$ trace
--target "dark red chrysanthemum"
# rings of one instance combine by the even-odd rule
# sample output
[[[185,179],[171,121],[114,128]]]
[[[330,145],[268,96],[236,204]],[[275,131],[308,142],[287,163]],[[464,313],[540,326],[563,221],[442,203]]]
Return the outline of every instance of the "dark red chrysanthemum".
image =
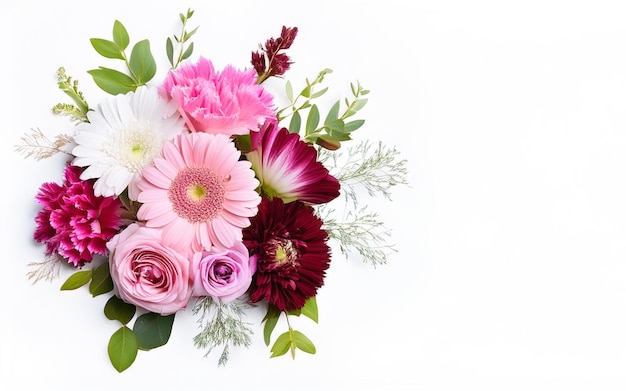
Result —
[[[251,255],[257,255],[257,269],[251,285],[250,298],[253,303],[264,300],[276,306],[279,310],[288,311],[302,308],[307,299],[316,295],[317,291],[323,284],[326,271],[330,263],[330,249],[326,243],[328,238],[327,232],[321,228],[323,222],[314,215],[313,208],[298,201],[285,204],[280,198],[263,198],[260,204],[258,213],[251,221],[251,225],[243,231],[243,240]]]
[[[44,207],[35,217],[36,227],[33,239],[46,245],[46,255],[57,253],[66,258],[75,266],[79,267],[92,261],[94,254],[107,255],[106,243],[117,233],[120,226],[120,213],[123,208],[119,199],[112,197],[94,197],[93,182],[80,180],[82,168],[67,164],[65,171],[65,178],[62,186],[55,183],[43,183],[35,199]]]

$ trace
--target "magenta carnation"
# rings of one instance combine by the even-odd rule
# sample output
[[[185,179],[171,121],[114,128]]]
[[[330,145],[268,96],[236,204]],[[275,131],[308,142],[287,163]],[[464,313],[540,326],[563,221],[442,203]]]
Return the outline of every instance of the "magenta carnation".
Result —
[[[179,110],[191,131],[230,135],[243,135],[256,130],[267,118],[274,117],[273,96],[257,83],[257,76],[254,69],[242,71],[236,69],[230,65],[220,72],[215,70],[210,60],[200,57],[197,64],[184,64],[175,70],[171,70],[166,77],[161,91],[179,105]]]
[[[336,178],[332,176],[323,164],[317,160],[317,152],[314,147],[301,140],[298,134],[290,133],[286,128],[279,128],[275,122],[269,121],[261,127],[259,132],[251,133],[252,151],[246,154],[246,158],[250,161],[264,193],[271,197],[280,197],[286,202],[297,200],[313,204],[319,204],[329,202],[339,195],[340,185]]]
[[[307,299],[316,295],[317,291],[323,284],[325,274],[330,262],[330,250],[326,242],[328,237],[326,231],[321,228],[322,222],[314,213],[313,208],[298,201],[286,204],[279,198],[269,199],[264,197],[259,206],[259,212],[251,221],[251,226],[243,231],[244,243],[252,256],[257,256],[257,269],[252,281],[250,297],[252,302],[264,300],[284,311],[299,309],[304,305]]]
[[[117,233],[120,226],[120,214],[122,206],[118,198],[95,196],[93,189],[93,182],[80,180],[82,168],[68,164],[65,170],[65,177],[62,186],[55,183],[43,183],[35,199],[44,206],[35,218],[37,226],[33,239],[46,245],[46,254],[50,255],[56,253],[66,258],[75,266],[80,267],[92,261],[94,254],[107,255],[106,243]]]

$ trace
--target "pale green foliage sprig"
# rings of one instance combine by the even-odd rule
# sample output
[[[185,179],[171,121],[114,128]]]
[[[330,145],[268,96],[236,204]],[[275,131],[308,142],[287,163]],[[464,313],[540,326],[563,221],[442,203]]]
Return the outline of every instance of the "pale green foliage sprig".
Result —
[[[294,95],[293,86],[288,80],[285,87],[289,104],[277,112],[279,122],[291,117],[288,127],[290,132],[300,134],[303,123],[303,113],[308,110],[304,126],[304,134],[301,135],[303,140],[311,144],[316,144],[328,150],[335,150],[340,148],[342,142],[351,140],[351,133],[361,127],[365,121],[360,119],[348,121],[348,118],[354,115],[365,106],[368,100],[365,96],[370,92],[358,82],[350,84],[353,99],[344,98],[346,108],[341,114],[341,100],[336,101],[330,108],[322,123],[319,106],[312,101],[323,96],[328,90],[328,86],[315,91],[327,75],[333,72],[327,68],[320,72],[316,78],[311,81],[307,77],[305,86],[298,95]]]
[[[398,185],[408,185],[407,174],[408,176],[407,159],[400,159],[400,152],[394,147],[390,147],[381,142],[376,143],[366,140],[360,142],[354,146],[348,148],[345,154],[340,151],[332,152],[320,150],[319,157],[324,164],[329,166],[331,172],[341,184],[342,190],[347,199],[350,199],[355,206],[358,202],[357,193],[359,188],[364,188],[371,197],[380,195],[390,200],[392,188]]]
[[[335,217],[337,211],[327,207],[327,204],[316,207],[316,211],[323,221],[323,229],[326,230],[331,240],[335,240],[339,245],[341,253],[347,258],[352,254],[356,253],[360,254],[364,262],[370,264],[375,267],[387,263],[388,256],[396,252],[395,245],[388,242],[392,232],[385,226],[378,213],[370,211],[365,206],[355,210],[350,210],[346,212],[344,217],[340,220]]]
[[[62,103],[58,103],[52,108],[52,112],[57,115],[63,115],[68,116],[75,122],[87,122],[87,113],[89,110],[89,106],[82,93],[78,88],[78,81],[73,79],[67,75],[64,67],[60,67],[57,71],[57,79],[58,87],[64,92],[73,100],[74,104]]]
[[[189,8],[186,14],[178,14],[182,24],[182,30],[179,36],[174,35],[174,40],[177,44],[179,51],[175,61],[174,56],[174,43],[170,37],[167,38],[166,43],[166,53],[172,69],[176,69],[181,62],[190,57],[193,52],[194,44],[192,41],[185,49],[185,43],[195,34],[199,27],[197,27],[188,32],[186,29],[188,20],[193,16],[194,11]]]
[[[216,348],[222,346],[223,348],[218,361],[218,366],[224,366],[227,362],[229,358],[231,346],[236,347],[242,346],[248,348],[251,344],[251,339],[250,335],[254,333],[241,318],[245,315],[245,311],[250,305],[238,299],[227,303],[218,302],[207,296],[197,300],[192,311],[194,315],[200,314],[198,321],[202,330],[193,339],[195,346],[202,349],[207,349],[206,357]]]

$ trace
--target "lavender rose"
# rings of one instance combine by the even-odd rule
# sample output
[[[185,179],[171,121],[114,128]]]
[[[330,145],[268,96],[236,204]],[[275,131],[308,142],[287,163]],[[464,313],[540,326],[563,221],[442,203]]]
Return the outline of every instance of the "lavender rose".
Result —
[[[210,296],[215,300],[223,302],[229,302],[243,295],[250,285],[256,268],[256,257],[250,258],[247,248],[240,242],[236,242],[232,248],[225,250],[210,251],[208,252],[204,251],[195,253],[192,258],[192,268],[194,276],[193,296],[197,297],[204,296]]]
[[[107,246],[110,252],[110,273],[114,284],[115,294],[123,300],[152,312],[164,315],[172,314],[186,307],[190,299],[192,291],[192,284],[190,280],[190,262],[185,256],[161,244],[161,229],[148,228],[135,223],[131,225],[110,240]]]

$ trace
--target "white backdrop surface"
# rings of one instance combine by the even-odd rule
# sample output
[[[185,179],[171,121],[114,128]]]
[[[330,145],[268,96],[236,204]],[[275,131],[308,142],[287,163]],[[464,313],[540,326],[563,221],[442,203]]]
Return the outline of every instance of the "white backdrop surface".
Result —
[[[626,390],[626,51],[626,10],[620,1],[327,1],[311,2],[281,1],[79,1],[51,2],[0,0],[3,92],[0,96],[4,228],[0,240],[4,260],[0,280],[0,390],[12,390],[241,389],[294,390]],[[234,351],[226,367],[217,367],[215,354],[206,358],[190,341],[198,330],[191,313],[179,314],[169,344],[151,352],[140,352],[132,367],[119,375],[108,362],[105,344],[118,326],[103,316],[104,297],[91,298],[87,291],[59,292],[59,286],[70,273],[64,271],[58,280],[31,285],[25,275],[27,262],[43,260],[43,249],[31,240],[38,206],[33,198],[42,182],[61,180],[61,158],[37,162],[13,152],[22,134],[35,126],[50,135],[67,131],[70,122],[53,116],[48,109],[66,98],[55,84],[55,70],[61,65],[77,80],[90,103],[103,98],[86,71],[101,65],[112,65],[90,48],[89,37],[108,38],[116,18],[126,25],[132,41],[149,38],[162,74],[166,69],[164,38],[179,32],[178,15],[190,7],[196,12],[189,24],[200,27],[195,37],[195,54],[211,58],[218,67],[230,64],[247,68],[251,51],[286,25],[301,29],[289,54],[296,63],[285,77],[298,85],[327,66],[335,71],[327,79],[332,99],[349,95],[348,82],[358,80],[373,92],[363,114],[367,124],[354,137],[394,144],[408,161],[410,186],[396,187],[392,201],[367,201],[386,221],[398,250],[384,267],[372,268],[355,257],[336,256],[318,298],[320,321],[317,325],[298,319],[297,325],[316,343],[318,354],[269,359],[269,350],[263,343],[259,312],[250,312],[249,320],[255,330],[252,347]]]

